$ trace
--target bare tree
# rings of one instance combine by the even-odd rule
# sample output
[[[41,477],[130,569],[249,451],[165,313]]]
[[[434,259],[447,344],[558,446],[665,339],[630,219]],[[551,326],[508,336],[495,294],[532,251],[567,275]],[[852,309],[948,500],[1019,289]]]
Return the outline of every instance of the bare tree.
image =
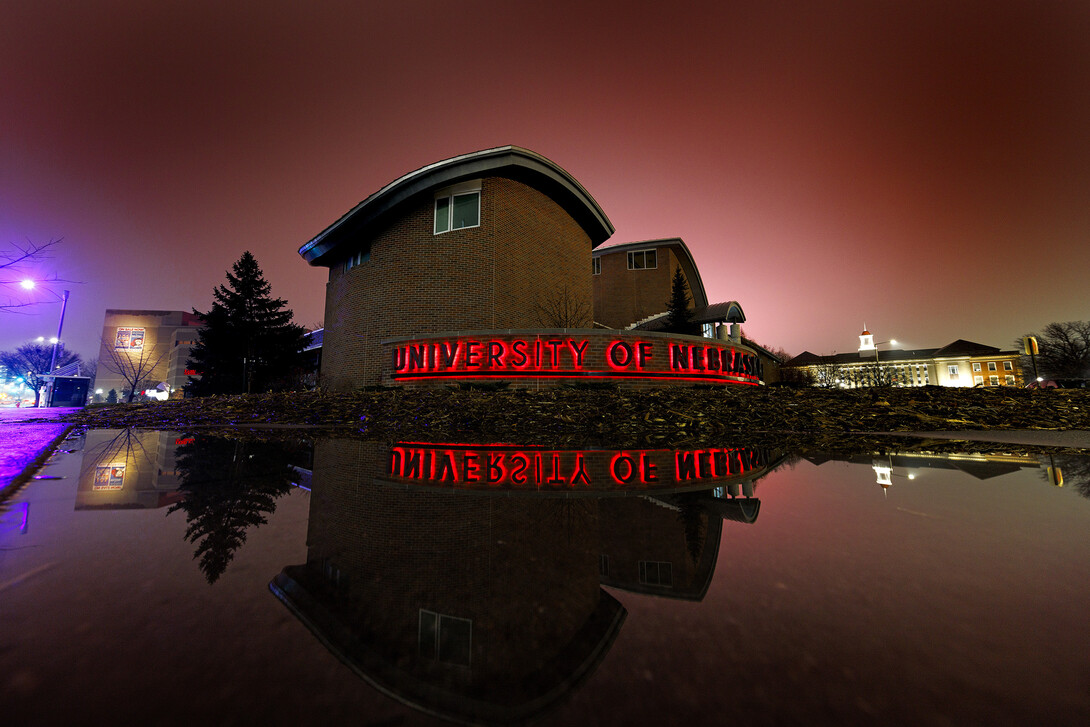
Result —
[[[13,351],[0,352],[0,363],[6,370],[9,377],[13,379],[22,379],[34,392],[36,408],[39,404],[40,390],[48,382],[44,377],[50,373],[50,366],[53,359],[54,348],[53,344],[28,343]],[[81,360],[79,355],[66,350],[63,343],[58,343],[56,347],[56,366],[66,366]]]
[[[846,377],[846,373],[843,366],[837,362],[834,356],[821,356],[819,362],[813,367],[814,371],[814,376],[816,385],[825,388],[840,388]]]
[[[591,306],[585,301],[578,298],[566,285],[552,294],[539,300],[535,306],[536,317],[539,325],[544,328],[581,328],[590,327],[592,320]]]
[[[115,342],[104,339],[102,343],[104,354],[101,359],[101,365],[106,370],[119,375],[127,383],[129,392],[127,402],[131,403],[140,384],[146,383],[154,375],[156,368],[165,360],[170,350],[166,345],[144,345],[138,349],[125,349],[116,347]]]
[[[62,241],[59,237],[40,244],[29,241],[23,244],[11,243],[8,250],[0,251],[0,311],[10,311],[48,301],[61,300],[61,295],[54,289],[53,284],[71,282],[55,277],[42,277],[33,270],[36,264],[51,257],[50,250]]]

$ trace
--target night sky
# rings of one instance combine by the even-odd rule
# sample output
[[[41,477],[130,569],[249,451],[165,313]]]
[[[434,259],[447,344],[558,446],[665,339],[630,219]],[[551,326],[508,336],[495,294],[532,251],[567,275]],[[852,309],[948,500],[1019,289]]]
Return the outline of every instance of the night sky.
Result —
[[[582,183],[617,227],[610,244],[680,235],[694,253],[711,301],[739,300],[747,315],[746,334],[766,346],[819,353],[855,350],[864,321],[879,341],[894,338],[905,347],[939,347],[958,337],[1007,348],[1016,336],[1054,321],[1090,319],[1086,282],[1090,248],[1090,2],[892,2],[567,2],[194,2],[0,1],[0,245],[65,238],[41,273],[73,280],[63,338],[80,354],[96,354],[105,308],[208,309],[212,289],[243,250],[253,251],[273,287],[306,326],[322,320],[326,269],[308,267],[296,250],[366,196],[412,169],[462,153],[514,143],[549,157]],[[0,350],[56,333],[60,305],[54,302],[15,314],[0,312]]]

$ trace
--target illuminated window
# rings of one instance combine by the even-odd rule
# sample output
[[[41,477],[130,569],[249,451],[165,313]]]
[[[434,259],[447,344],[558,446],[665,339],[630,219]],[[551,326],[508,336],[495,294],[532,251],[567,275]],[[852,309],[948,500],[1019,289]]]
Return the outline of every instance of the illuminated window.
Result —
[[[702,323],[702,333],[703,337],[710,338],[716,338],[715,329],[715,323]]]
[[[999,380],[997,375],[989,376],[989,386],[999,386]]]
[[[628,253],[628,270],[653,269],[657,268],[657,255],[656,250],[646,250],[634,251]]]
[[[351,256],[345,261],[344,270],[346,272],[357,266],[369,260],[369,249],[365,250],[361,250]]]
[[[988,370],[991,371],[997,371],[997,366],[996,362],[988,362]]]
[[[601,259],[597,257],[592,258],[592,275],[599,275],[601,272]]]
[[[979,372],[983,369],[981,369],[981,364],[978,362],[974,362],[972,365],[972,370],[975,372]]]
[[[469,666],[471,660],[472,620],[454,617],[420,609],[418,636],[419,655],[426,659],[461,666]]]
[[[646,585],[672,587],[672,564],[668,562],[639,561],[639,582]]]
[[[976,375],[978,376],[974,376],[974,384],[977,385],[983,385],[983,376],[981,375]]]
[[[1005,384],[1008,386],[1015,386],[1015,377],[1012,375],[1005,375]]]
[[[952,379],[958,379],[959,375],[958,366],[956,365],[949,365],[948,368],[949,377]]]
[[[1004,370],[1007,371],[1013,371],[1013,362],[1009,361],[1005,361],[1003,362],[1004,366]]]
[[[454,230],[475,227],[480,225],[480,191],[439,197],[435,198],[434,234],[439,234]]]

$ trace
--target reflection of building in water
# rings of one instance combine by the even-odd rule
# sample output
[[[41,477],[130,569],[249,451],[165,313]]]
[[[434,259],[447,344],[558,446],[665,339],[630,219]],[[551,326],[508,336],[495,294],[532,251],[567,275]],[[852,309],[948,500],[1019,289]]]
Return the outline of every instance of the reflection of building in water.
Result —
[[[126,429],[88,430],[85,437],[75,509],[123,509],[164,507],[178,501],[178,477],[175,467],[175,452],[181,437],[179,433]]]
[[[761,502],[754,495],[753,479],[745,479],[702,491],[634,498],[615,498],[601,501],[600,512],[602,551],[599,562],[601,580],[604,585],[632,591],[690,600],[703,600],[715,571],[724,519],[744,523],[756,522]]]
[[[906,481],[912,480],[927,470],[958,470],[980,480],[996,477],[1027,468],[1034,469],[1040,466],[1037,456],[1007,454],[980,454],[912,452],[875,455],[859,455],[854,457],[838,459],[834,457],[809,456],[805,458],[817,466],[830,461],[841,461],[868,466],[874,471],[876,483],[886,490],[894,486],[899,479]]]
[[[453,492],[406,486],[376,478],[388,467],[389,449],[373,443],[334,441],[316,444],[306,565],[288,567],[274,580],[273,591],[357,674],[387,694],[430,713],[457,720],[499,722],[523,719],[549,708],[594,670],[619,630],[625,612],[619,603],[601,589],[598,580],[598,502],[589,498],[498,498],[486,493]]]
[[[583,451],[548,452],[511,446],[399,444],[389,447],[367,442],[327,441],[316,443],[310,481],[312,489],[307,563],[285,568],[270,587],[306,625],[363,679],[401,702],[448,719],[490,723],[527,719],[559,702],[597,667],[619,630],[626,611],[601,585],[692,599],[702,598],[714,571],[723,519],[753,522],[760,504],[753,496],[753,478],[769,470],[762,454],[735,448],[717,459],[702,454]],[[677,466],[683,489],[631,496],[617,490],[618,479],[639,487],[641,462],[646,474],[657,461],[664,482]],[[522,487],[515,471],[525,458],[527,480],[546,481],[555,461],[556,484]],[[583,460],[589,483],[604,482],[599,492],[570,475]],[[712,468],[729,466],[739,473],[733,478],[711,478]],[[702,472],[709,477],[704,490],[692,489]]]

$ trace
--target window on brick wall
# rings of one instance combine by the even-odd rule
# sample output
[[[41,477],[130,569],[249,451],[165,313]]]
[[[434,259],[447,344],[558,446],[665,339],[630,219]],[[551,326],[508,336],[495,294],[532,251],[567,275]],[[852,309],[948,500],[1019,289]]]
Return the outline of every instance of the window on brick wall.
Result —
[[[472,645],[472,620],[441,614],[420,608],[419,613],[418,640],[419,655],[426,659],[461,666],[470,666]]]
[[[346,272],[356,267],[369,260],[370,249],[361,250],[351,256],[345,261],[344,270]]]
[[[592,258],[592,275],[599,275],[601,272],[601,259],[597,257]]]
[[[639,583],[648,585],[669,587],[672,586],[672,564],[668,562],[639,561],[638,565],[639,569]]]
[[[434,233],[439,234],[454,230],[475,227],[480,225],[480,191],[474,191],[466,193],[452,194],[448,196],[440,196],[435,199]]]
[[[657,257],[656,250],[645,250],[633,251],[628,253],[628,270],[653,269],[657,268]]]
[[[1006,371],[1013,371],[1013,362],[1009,361],[1004,361],[1003,363],[1005,372]]]

